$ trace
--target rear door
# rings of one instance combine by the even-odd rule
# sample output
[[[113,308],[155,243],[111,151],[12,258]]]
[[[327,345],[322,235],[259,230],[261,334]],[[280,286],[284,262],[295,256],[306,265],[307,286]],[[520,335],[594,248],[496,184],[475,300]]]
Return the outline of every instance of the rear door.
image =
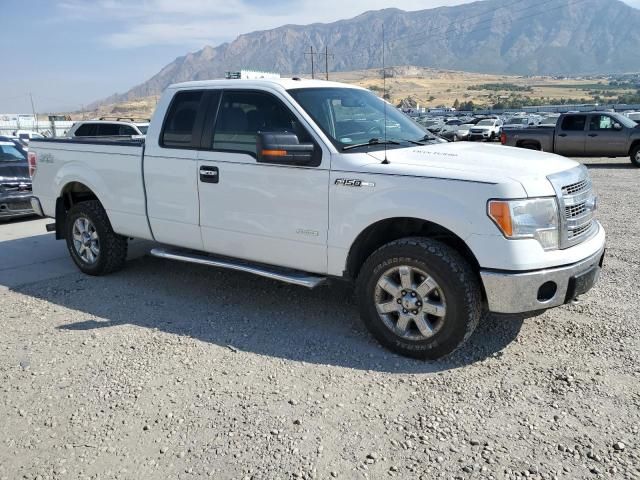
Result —
[[[203,247],[199,222],[198,176],[197,169],[197,151],[200,141],[206,101],[209,95],[203,90],[186,90],[177,92],[170,101],[161,131],[156,135],[151,136],[154,140],[145,144],[144,168],[144,178],[146,190],[148,218],[155,239],[159,242],[201,250]],[[159,111],[166,107],[162,104],[157,107]]]
[[[569,114],[564,116],[562,121],[560,122],[555,131],[556,135],[554,152],[561,155],[572,156],[585,156],[586,133],[587,115],[581,114]]]
[[[316,273],[327,273],[327,263],[329,154],[325,152],[319,156],[317,166],[294,166],[286,164],[266,164],[257,162],[256,147],[257,132],[295,132],[302,141],[313,141],[320,147],[310,130],[285,101],[274,93],[249,90],[226,90],[215,92],[219,102],[211,101],[206,121],[198,163],[200,218],[204,250],[210,252],[268,264],[279,265]]]
[[[594,114],[590,116],[589,127],[586,140],[586,151],[587,155],[596,157],[603,156],[626,156],[628,152],[628,131],[625,129],[615,129],[614,125],[618,123],[612,116],[605,114]]]

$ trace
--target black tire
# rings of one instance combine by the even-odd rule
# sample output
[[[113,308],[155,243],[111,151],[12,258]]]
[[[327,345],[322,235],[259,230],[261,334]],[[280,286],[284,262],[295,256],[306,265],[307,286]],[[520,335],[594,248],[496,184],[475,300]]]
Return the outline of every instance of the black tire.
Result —
[[[363,321],[372,334],[382,345],[399,354],[413,358],[433,360],[441,358],[455,351],[471,336],[479,321],[482,309],[481,291],[478,279],[465,259],[453,249],[435,240],[418,237],[411,237],[392,242],[380,248],[367,259],[358,276],[357,283],[357,294],[360,311]],[[438,320],[440,327],[433,336],[414,339],[407,339],[391,329],[378,312],[376,305],[377,286],[380,279],[397,266],[408,266],[412,269],[423,271],[437,283],[446,301],[445,316]],[[389,303],[393,304],[393,297]]]
[[[636,166],[636,167],[640,167],[640,145],[636,145],[632,150],[630,156],[632,164]]]
[[[94,200],[76,203],[68,212],[65,224],[65,237],[68,250],[75,263],[83,273],[96,276],[108,274],[119,270],[124,266],[127,256],[128,244],[127,237],[116,234],[113,230],[107,215],[99,201]],[[74,223],[81,218],[87,219],[93,225],[98,241],[99,252],[95,257],[95,261],[91,263],[81,257],[74,243]]]

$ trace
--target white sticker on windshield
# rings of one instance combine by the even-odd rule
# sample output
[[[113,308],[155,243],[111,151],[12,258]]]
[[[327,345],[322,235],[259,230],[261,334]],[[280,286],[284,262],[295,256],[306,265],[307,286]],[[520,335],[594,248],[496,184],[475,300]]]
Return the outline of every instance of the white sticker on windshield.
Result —
[[[344,137],[340,139],[340,142],[343,143],[351,143],[352,141],[352,139],[348,137]]]

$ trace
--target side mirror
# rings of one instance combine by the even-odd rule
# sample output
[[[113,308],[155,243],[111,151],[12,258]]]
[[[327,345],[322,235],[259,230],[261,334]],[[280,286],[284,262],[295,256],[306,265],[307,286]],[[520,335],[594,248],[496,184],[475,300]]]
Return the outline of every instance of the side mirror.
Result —
[[[295,133],[285,132],[258,132],[256,143],[257,161],[261,163],[267,163],[306,166],[319,166],[320,160],[315,153],[316,149],[314,143],[300,143],[298,137]]]
[[[619,131],[623,129],[622,125],[618,123],[614,123],[613,125],[613,129]]]

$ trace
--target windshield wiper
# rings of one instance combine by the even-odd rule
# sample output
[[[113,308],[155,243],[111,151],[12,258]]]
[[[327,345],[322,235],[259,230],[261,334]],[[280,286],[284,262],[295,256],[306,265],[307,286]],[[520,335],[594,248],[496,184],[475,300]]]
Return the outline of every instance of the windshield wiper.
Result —
[[[358,148],[375,145],[400,145],[400,143],[396,141],[392,140],[381,141],[380,139],[376,138],[372,138],[366,143],[356,144],[344,146],[341,150],[345,151],[353,149]]]
[[[424,136],[424,137],[418,140],[403,139],[403,141],[416,145],[423,146],[433,142],[436,140],[434,137],[428,136]]]

